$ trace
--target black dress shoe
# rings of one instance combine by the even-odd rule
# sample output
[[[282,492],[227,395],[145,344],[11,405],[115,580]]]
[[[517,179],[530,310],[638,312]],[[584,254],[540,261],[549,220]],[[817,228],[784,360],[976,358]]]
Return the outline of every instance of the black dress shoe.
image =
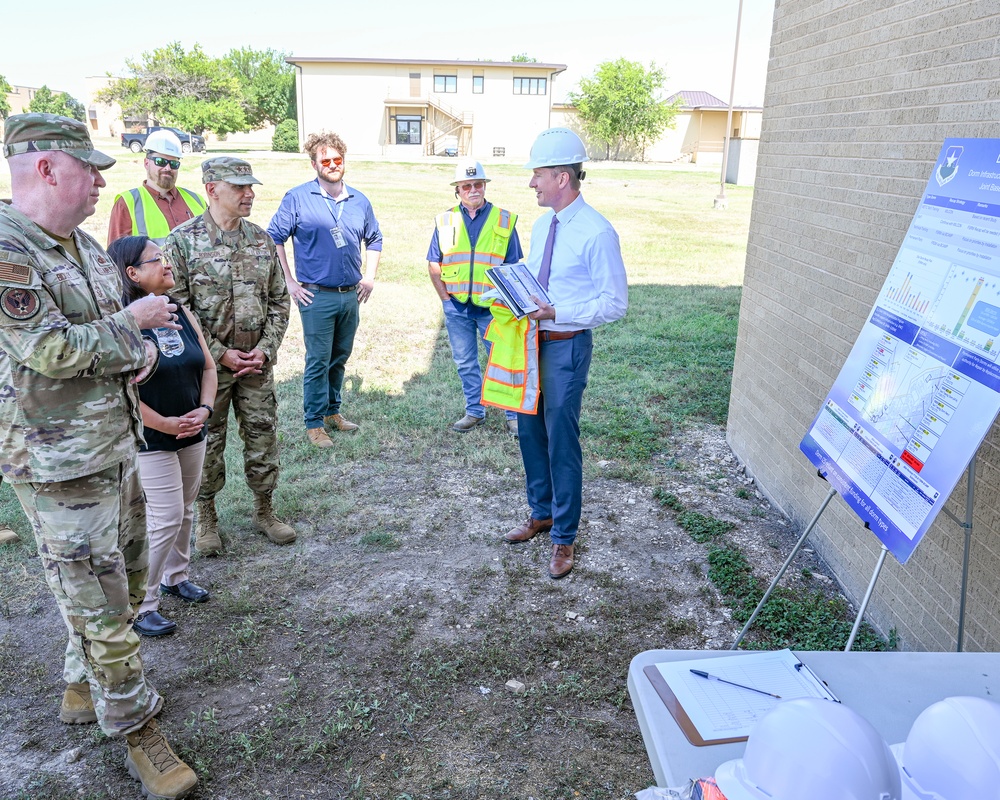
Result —
[[[156,611],[151,611],[138,615],[132,627],[142,635],[151,637],[164,635],[172,633],[177,627],[176,623],[165,618]]]
[[[178,597],[187,602],[194,603],[199,603],[207,601],[210,596],[209,591],[187,580],[171,586],[160,584],[160,593]]]

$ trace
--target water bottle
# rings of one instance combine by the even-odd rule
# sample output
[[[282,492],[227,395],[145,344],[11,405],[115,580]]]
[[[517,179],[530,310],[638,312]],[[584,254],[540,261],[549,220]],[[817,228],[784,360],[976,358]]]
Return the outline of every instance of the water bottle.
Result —
[[[184,352],[184,343],[180,335],[180,331],[164,327],[159,327],[154,329],[160,351],[162,355],[169,358],[178,356]]]

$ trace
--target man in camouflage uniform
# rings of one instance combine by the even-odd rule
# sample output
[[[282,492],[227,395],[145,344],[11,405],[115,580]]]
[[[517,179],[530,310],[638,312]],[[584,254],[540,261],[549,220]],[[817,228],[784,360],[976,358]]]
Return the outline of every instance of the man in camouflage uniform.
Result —
[[[122,308],[119,272],[98,243],[76,226],[93,213],[104,181],[101,172],[116,161],[94,150],[85,124],[61,116],[34,113],[9,117],[3,146],[12,177],[12,202],[0,205],[0,469],[13,488],[31,524],[48,583],[70,632],[63,673],[67,686],[59,716],[66,723],[99,722],[105,734],[126,736],[128,773],[142,782],[146,794],[162,798],[182,798],[196,785],[196,775],[171,750],[154,720],[164,703],[144,675],[133,618],[145,592],[148,556],[144,497],[138,474],[137,446],[141,436],[139,401],[133,382],[155,369],[157,348],[142,338],[141,328],[177,327],[174,306],[164,297],[149,296]]]
[[[245,478],[255,497],[254,525],[276,544],[289,544],[297,536],[292,528],[275,517],[272,507],[272,495],[278,479],[277,402],[272,369],[289,320],[290,298],[272,238],[260,227],[248,221],[255,195],[252,186],[258,183],[248,162],[231,157],[216,157],[201,164],[209,208],[205,213],[176,227],[169,235],[163,247],[165,259],[173,265],[176,284],[170,294],[197,315],[218,368],[219,383],[214,410],[210,418],[202,485],[198,499],[197,551],[210,556],[222,551],[214,499],[225,483],[225,450],[229,410],[232,405],[244,445]]]

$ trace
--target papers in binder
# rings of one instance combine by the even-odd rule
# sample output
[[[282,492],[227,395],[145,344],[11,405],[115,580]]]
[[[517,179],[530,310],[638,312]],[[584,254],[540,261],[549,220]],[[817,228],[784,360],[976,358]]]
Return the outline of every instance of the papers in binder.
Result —
[[[840,702],[827,686],[789,650],[742,654],[728,657],[661,663],[646,668],[646,674],[692,744],[699,745],[741,740],[747,736],[755,723],[781,700],[804,697],[817,697]],[[705,672],[723,680],[710,680],[695,674],[692,670]],[[778,695],[780,700],[761,693]],[[759,691],[749,691],[744,687],[753,687]]]
[[[483,294],[485,298],[498,300],[509,308],[515,318],[520,319],[540,307],[530,298],[534,296],[549,304],[551,302],[546,292],[522,261],[514,264],[506,264],[487,269],[486,274],[496,288]]]

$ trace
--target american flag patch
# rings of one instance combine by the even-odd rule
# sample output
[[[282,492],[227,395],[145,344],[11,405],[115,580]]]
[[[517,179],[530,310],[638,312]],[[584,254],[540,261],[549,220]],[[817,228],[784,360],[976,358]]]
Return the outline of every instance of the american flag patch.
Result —
[[[0,282],[27,284],[31,281],[32,268],[29,266],[2,261],[0,261]]]

